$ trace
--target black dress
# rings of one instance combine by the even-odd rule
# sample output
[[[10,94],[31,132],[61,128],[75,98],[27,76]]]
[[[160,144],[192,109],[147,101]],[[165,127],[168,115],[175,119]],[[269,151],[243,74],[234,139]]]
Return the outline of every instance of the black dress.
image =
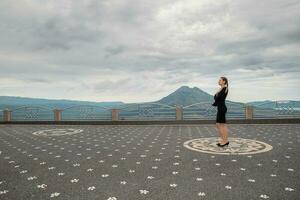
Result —
[[[226,123],[226,116],[227,108],[225,104],[225,100],[227,96],[228,92],[224,91],[226,90],[226,87],[223,87],[221,91],[213,96],[215,101],[212,105],[213,106],[217,106],[217,111],[216,122],[219,123]]]

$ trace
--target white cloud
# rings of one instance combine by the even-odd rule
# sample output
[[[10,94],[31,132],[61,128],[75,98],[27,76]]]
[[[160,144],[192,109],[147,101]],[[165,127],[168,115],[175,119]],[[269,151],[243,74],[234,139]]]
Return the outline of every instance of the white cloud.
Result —
[[[0,95],[9,95],[54,98],[66,98],[103,101],[118,100],[126,102],[149,101],[157,100],[183,85],[196,86],[214,95],[218,86],[217,82],[220,76],[228,76],[232,90],[229,96],[229,100],[244,101],[270,99],[299,99],[299,94],[295,93],[299,85],[300,65],[299,53],[300,49],[299,36],[300,2],[292,0],[240,1],[224,0],[213,1],[181,0],[174,1],[168,0],[152,1],[118,0],[97,1],[93,0],[76,1],[68,0],[54,0],[50,1],[34,0],[1,0],[0,5]]]

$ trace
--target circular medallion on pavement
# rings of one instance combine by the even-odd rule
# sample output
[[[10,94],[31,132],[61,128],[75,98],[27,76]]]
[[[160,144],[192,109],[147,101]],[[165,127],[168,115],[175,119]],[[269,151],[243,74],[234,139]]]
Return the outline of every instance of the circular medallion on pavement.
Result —
[[[233,137],[228,138],[229,143],[230,144],[224,147],[220,147],[216,145],[219,141],[219,137],[209,137],[207,138],[199,138],[186,141],[183,145],[187,148],[191,150],[192,150],[205,153],[217,154],[232,155],[236,155],[255,154],[270,151],[272,148],[272,146],[266,143],[259,141],[250,139],[238,138],[231,138]]]
[[[42,130],[31,133],[34,135],[43,136],[55,136],[70,135],[79,133],[83,131],[82,129],[77,129],[67,128],[65,129],[56,129]]]

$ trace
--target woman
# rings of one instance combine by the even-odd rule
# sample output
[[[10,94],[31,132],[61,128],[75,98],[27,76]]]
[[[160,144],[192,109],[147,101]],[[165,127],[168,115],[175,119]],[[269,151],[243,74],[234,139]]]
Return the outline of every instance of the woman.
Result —
[[[211,105],[213,106],[217,106],[216,126],[217,126],[220,135],[222,140],[218,144],[217,142],[217,146],[222,147],[227,146],[229,145],[228,136],[228,130],[226,122],[226,116],[227,108],[225,104],[225,100],[227,96],[228,92],[228,81],[226,77],[220,77],[218,84],[222,87],[218,90],[218,91],[214,96],[214,98],[215,102]]]

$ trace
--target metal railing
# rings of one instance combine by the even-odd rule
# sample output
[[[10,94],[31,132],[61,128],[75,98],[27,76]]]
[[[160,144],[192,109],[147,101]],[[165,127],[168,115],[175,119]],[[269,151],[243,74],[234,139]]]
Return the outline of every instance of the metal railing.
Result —
[[[88,105],[76,105],[62,109],[36,105],[32,106],[21,106],[16,108],[0,110],[0,119],[7,122],[12,121],[75,121],[102,121],[135,120],[179,120],[202,119],[216,119],[217,107],[211,106],[212,102],[206,101],[185,106],[177,105],[173,106],[157,103],[139,103],[125,104],[117,108],[109,108],[100,106]],[[294,104],[290,102],[278,101],[273,102],[267,102],[253,106],[241,103],[226,102],[227,109],[226,118],[229,119],[258,119],[275,118],[279,119],[284,118],[300,118],[300,109]]]
[[[176,116],[175,112],[175,108],[176,107],[163,104],[155,103],[143,103],[141,104],[137,103],[133,103],[135,104],[131,104],[120,107],[118,111],[119,120],[158,120],[165,119],[163,120],[169,119],[174,120]]]
[[[270,118],[299,118],[300,116],[300,109],[296,107],[295,103],[294,102],[282,101],[276,101],[274,102],[265,102],[261,104],[257,105],[253,107],[253,118],[259,119]]]
[[[111,115],[111,113],[108,108],[99,106],[87,105],[77,105],[75,106],[68,107],[66,108],[61,110],[61,120],[90,120],[88,121],[97,120],[102,120],[100,121],[108,120],[112,120]],[[56,112],[58,112],[60,111],[58,108]]]
[[[53,112],[51,108],[43,106],[22,106],[11,110],[11,120],[14,121],[34,121],[39,120],[44,121],[42,120],[49,121],[54,120],[53,116]],[[3,114],[4,116],[4,113]]]

